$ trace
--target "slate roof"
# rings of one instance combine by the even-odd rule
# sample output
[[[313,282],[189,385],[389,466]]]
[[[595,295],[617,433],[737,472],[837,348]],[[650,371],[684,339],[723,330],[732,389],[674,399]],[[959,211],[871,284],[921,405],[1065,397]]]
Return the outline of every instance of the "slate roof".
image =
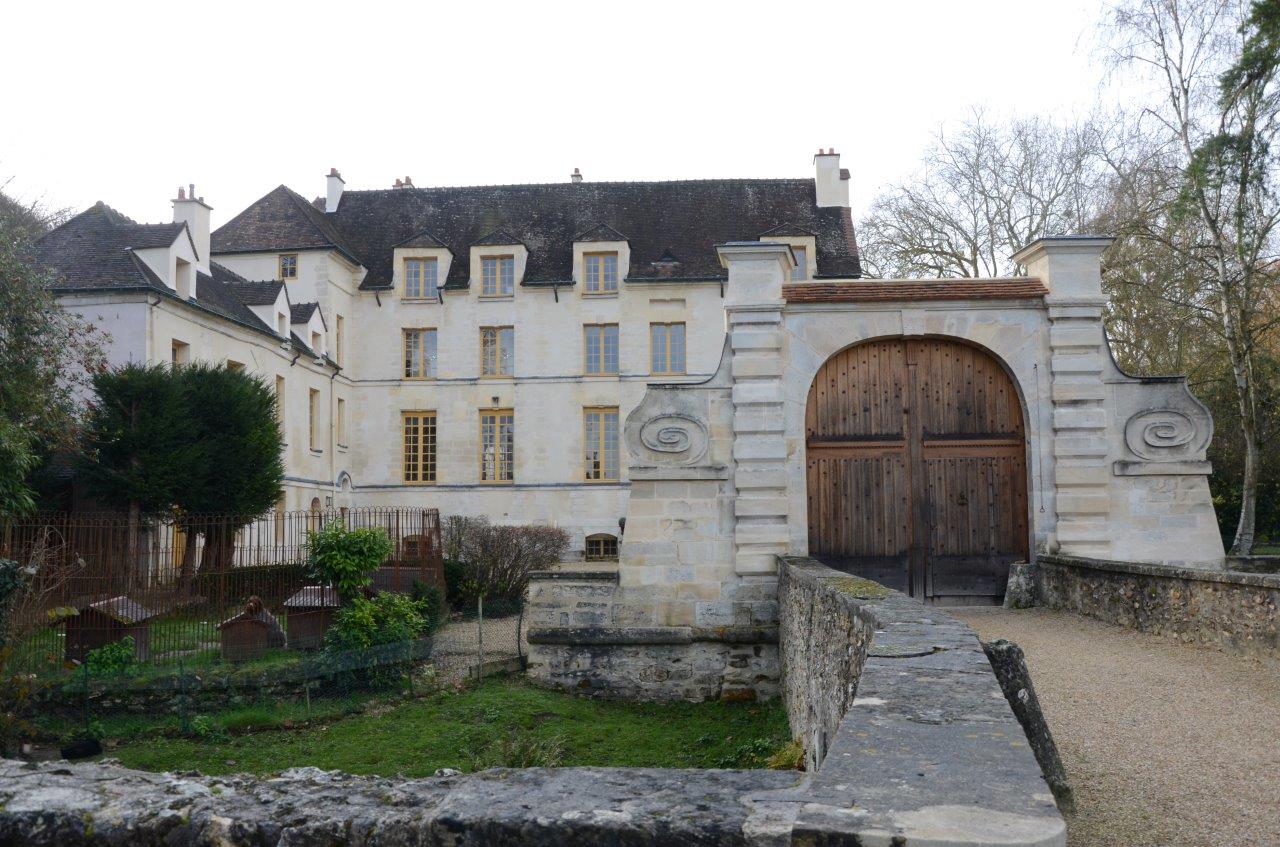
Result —
[[[632,254],[626,280],[716,280],[726,278],[715,251],[716,244],[753,239],[784,224],[816,235],[818,277],[858,277],[861,271],[849,209],[816,207],[813,179],[726,179],[656,182],[597,182],[465,187],[413,188],[344,192],[336,212],[326,214],[281,185],[213,234],[213,252],[274,252],[331,247],[353,257],[369,271],[360,286],[365,289],[390,288],[394,247],[425,233],[458,256],[467,256],[470,248],[499,234],[529,249],[524,283],[571,282],[574,237],[606,227],[626,237]],[[452,290],[467,285],[468,262],[454,261],[444,285]],[[658,266],[664,255],[679,257],[679,268]]]
[[[282,250],[335,249],[353,262],[360,263],[360,259],[354,254],[326,214],[286,186],[280,185],[211,234],[212,253],[275,252]]]
[[[284,287],[284,283],[278,280],[256,281],[241,280],[243,281],[229,281],[227,284],[232,293],[245,305],[254,306],[273,305],[277,300],[280,290]]]
[[[55,290],[156,287],[164,288],[163,282],[131,251],[138,249],[170,246],[185,229],[185,224],[138,224],[100,201],[45,235],[36,242],[36,255],[39,262],[59,274],[61,278],[55,285]]]
[[[1037,277],[999,279],[877,280],[824,283],[801,283],[783,284],[783,297],[789,303],[902,301],[913,300],[1014,299],[1028,299],[1043,298],[1049,291]]]
[[[303,324],[307,323],[318,308],[318,302],[312,301],[303,303],[293,304],[290,305],[290,320],[291,324]]]
[[[167,246],[187,230],[185,224],[139,224],[103,203],[99,202],[41,238],[36,244],[37,259],[60,276],[53,288],[55,292],[103,290],[118,291],[145,289],[170,297],[178,297],[133,251],[150,247]],[[270,292],[278,293],[281,282],[252,282],[216,262],[210,262],[210,273],[198,272],[195,306],[260,332],[275,336],[275,331],[252,312],[248,305],[259,305]],[[276,296],[272,293],[267,303],[274,303]]]

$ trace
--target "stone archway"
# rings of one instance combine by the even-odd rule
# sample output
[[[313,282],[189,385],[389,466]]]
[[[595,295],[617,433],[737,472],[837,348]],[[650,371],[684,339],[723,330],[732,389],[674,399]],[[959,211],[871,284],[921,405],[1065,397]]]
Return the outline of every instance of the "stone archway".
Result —
[[[919,598],[981,603],[1003,595],[1010,563],[1028,558],[1028,529],[1026,451],[1023,416],[1018,391],[1002,365],[987,352],[955,340],[897,338],[857,344],[835,354],[819,369],[810,389],[806,410],[806,471],[810,554],[839,569],[880,582]]]

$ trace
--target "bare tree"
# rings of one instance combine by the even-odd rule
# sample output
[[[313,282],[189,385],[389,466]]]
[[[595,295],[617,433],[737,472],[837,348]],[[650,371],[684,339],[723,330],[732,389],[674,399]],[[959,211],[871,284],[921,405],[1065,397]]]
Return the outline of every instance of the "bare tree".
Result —
[[[1143,135],[1156,140],[1158,155],[1170,163],[1177,178],[1167,199],[1168,223],[1183,230],[1181,236],[1161,242],[1153,229],[1143,236],[1168,248],[1180,269],[1180,284],[1162,289],[1176,307],[1205,325],[1225,348],[1238,406],[1244,450],[1241,508],[1232,553],[1249,554],[1254,544],[1257,491],[1264,424],[1257,360],[1277,325],[1276,245],[1280,211],[1275,182],[1276,161],[1272,147],[1280,121],[1276,39],[1271,31],[1275,4],[1257,4],[1250,10],[1234,0],[1130,0],[1112,10],[1111,25],[1115,65],[1152,84],[1156,94],[1140,118]]]
[[[1028,242],[1043,235],[1078,233],[1094,213],[1104,168],[1095,155],[1100,133],[1092,121],[1062,125],[1041,116],[998,123],[976,108],[956,133],[940,132],[924,156],[919,173],[881,193],[858,229],[864,272],[873,277],[969,277],[1009,275],[1017,271],[1008,258]]]

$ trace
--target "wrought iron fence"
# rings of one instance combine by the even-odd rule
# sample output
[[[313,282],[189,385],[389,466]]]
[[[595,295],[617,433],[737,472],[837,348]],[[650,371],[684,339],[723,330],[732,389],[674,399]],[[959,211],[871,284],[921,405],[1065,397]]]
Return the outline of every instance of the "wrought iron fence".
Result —
[[[58,513],[0,519],[0,556],[31,569],[30,588],[10,614],[12,631],[21,635],[11,645],[10,667],[41,674],[79,665],[95,650],[108,645],[128,645],[134,661],[154,665],[181,663],[187,667],[257,658],[271,651],[318,647],[337,605],[330,589],[312,583],[307,574],[308,533],[336,520],[349,528],[378,527],[392,540],[392,552],[373,574],[373,589],[409,593],[444,589],[439,516],[435,509],[343,509],[323,511],[272,512],[259,516],[185,515],[159,520],[134,521],[120,513]]]

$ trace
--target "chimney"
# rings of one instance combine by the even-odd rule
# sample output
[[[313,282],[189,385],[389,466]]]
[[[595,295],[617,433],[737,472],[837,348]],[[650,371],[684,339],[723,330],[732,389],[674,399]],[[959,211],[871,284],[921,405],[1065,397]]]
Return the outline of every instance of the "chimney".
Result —
[[[197,268],[204,273],[210,273],[210,208],[202,198],[196,196],[194,184],[190,184],[185,192],[180,186],[177,198],[173,200],[173,222],[178,223],[187,223],[197,255]]]
[[[571,175],[571,182],[576,184],[583,182],[583,177],[580,172],[579,168],[575,167],[573,172]]]
[[[410,176],[405,176],[402,187],[405,188],[412,188],[414,187]]]
[[[840,167],[840,158],[833,148],[824,150],[820,148],[814,158],[815,168],[815,184],[816,204],[819,208],[830,207],[850,208],[849,171]]]
[[[327,189],[325,209],[326,213],[331,213],[336,212],[344,190],[345,182],[336,168],[331,168],[329,175],[327,177]]]
[[[403,183],[401,179],[397,177],[393,186],[394,189],[399,189],[403,187]]]

